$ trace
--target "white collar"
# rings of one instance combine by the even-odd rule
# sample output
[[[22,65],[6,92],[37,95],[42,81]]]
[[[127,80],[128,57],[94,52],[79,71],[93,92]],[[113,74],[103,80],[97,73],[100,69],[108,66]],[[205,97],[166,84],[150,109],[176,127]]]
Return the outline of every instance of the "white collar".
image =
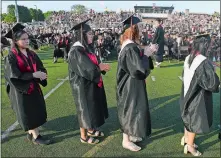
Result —
[[[72,47],[77,46],[79,46],[85,48],[79,41],[78,41],[74,43]],[[68,53],[68,57],[69,57],[71,53]]]
[[[119,56],[117,57],[120,57],[122,51],[125,46],[131,43],[134,43],[132,40],[128,39],[125,41],[124,41],[121,47],[121,49],[119,53]]]
[[[78,41],[74,43],[73,46],[80,46],[84,48],[84,46]]]

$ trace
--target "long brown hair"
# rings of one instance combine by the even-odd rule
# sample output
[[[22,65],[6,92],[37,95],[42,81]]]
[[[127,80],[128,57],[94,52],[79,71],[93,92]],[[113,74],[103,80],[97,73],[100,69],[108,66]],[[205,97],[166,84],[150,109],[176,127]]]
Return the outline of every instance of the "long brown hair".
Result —
[[[129,39],[133,41],[137,41],[135,42],[139,41],[139,30],[137,25],[132,25],[134,26],[127,28],[129,29],[126,29],[124,33],[121,35],[120,40],[121,46],[125,40]]]

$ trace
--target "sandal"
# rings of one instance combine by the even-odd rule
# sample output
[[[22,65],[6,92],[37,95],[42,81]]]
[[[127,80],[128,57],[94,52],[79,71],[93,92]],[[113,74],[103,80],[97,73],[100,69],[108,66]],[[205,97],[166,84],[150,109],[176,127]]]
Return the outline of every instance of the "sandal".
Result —
[[[33,135],[28,133],[26,137],[28,141],[32,141],[33,137]]]
[[[103,132],[94,130],[91,134],[89,131],[87,132],[88,136],[93,137],[104,137],[104,133]]]
[[[88,144],[92,144],[92,145],[100,143],[99,142],[99,140],[92,137],[88,137],[88,135],[85,140],[81,138],[80,139],[81,143]]]
[[[181,145],[184,146],[188,143],[185,142],[185,137],[183,136],[181,140]],[[198,146],[195,144],[193,145],[195,149],[198,149]]]
[[[192,153],[191,154],[196,157],[203,155],[202,154],[202,153],[195,149],[194,146],[193,146],[186,144],[184,147],[184,154]],[[188,147],[189,148],[194,148],[195,151],[189,151]]]

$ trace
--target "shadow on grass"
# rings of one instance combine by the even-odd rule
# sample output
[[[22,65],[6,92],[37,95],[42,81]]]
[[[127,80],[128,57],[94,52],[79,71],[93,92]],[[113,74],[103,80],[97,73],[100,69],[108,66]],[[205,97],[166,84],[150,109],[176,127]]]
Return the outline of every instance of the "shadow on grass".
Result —
[[[151,113],[152,129],[158,129],[152,133],[151,137],[139,144],[143,149],[150,143],[154,140],[163,139],[161,138],[172,136],[178,133],[183,133],[183,123],[180,116],[180,108],[178,100],[179,100],[179,94],[158,98],[152,99],[149,101],[150,105]],[[69,115],[71,116],[66,116],[54,119],[49,121],[44,125],[42,126],[43,130],[41,131],[52,131],[54,132],[46,136],[53,139],[53,143],[58,143],[66,139],[76,136],[80,137],[78,120],[76,115]],[[105,137],[101,139],[101,141],[109,136],[113,135],[114,132],[119,132],[120,125],[118,120],[117,109],[116,107],[110,107],[109,110],[109,117],[106,122],[100,129],[105,132]],[[196,139],[196,143],[200,145],[201,144],[200,148],[204,151],[215,144],[219,142],[218,138],[217,136],[217,140],[204,144],[201,143],[207,139],[211,138],[213,136],[218,134],[218,131],[214,131],[207,135],[202,136]],[[13,138],[25,136],[25,132],[24,134],[14,136],[10,136],[9,139],[13,139]],[[168,104],[164,102],[169,101]],[[176,140],[179,141],[181,140]]]
[[[79,128],[78,119],[76,115],[70,115],[72,116],[67,116],[55,119],[47,122],[43,127],[45,131],[49,130],[51,131],[55,131],[55,133],[47,135],[47,137],[53,138],[53,143],[58,143],[64,140],[78,135],[80,139],[80,133]],[[106,122],[101,128],[102,132],[103,130],[105,134],[105,137],[100,140],[104,139],[112,134],[112,132],[117,130],[119,129],[119,125],[117,117],[117,114],[116,107],[109,109],[109,116],[110,116],[106,121]],[[72,132],[72,134],[69,133]],[[70,134],[67,134],[68,133]]]
[[[162,66],[160,66],[160,68],[164,68],[175,67],[179,67],[183,66],[183,63],[171,64],[170,62],[170,65]]]

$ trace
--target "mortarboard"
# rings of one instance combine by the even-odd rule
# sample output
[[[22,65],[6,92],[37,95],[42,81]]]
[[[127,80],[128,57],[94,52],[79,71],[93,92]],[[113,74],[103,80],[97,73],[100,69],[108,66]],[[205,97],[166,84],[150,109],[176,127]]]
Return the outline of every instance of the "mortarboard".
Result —
[[[88,19],[84,21],[77,24],[70,29],[70,31],[71,33],[74,29],[74,31],[78,31],[78,29],[81,33],[81,44],[82,42],[83,36],[83,32],[87,32],[91,30],[90,26],[86,24],[89,20],[90,20],[92,19]]]
[[[212,33],[211,36],[217,36],[217,34],[216,33]]]
[[[142,21],[137,17],[134,16],[135,13],[133,14],[127,18],[122,22],[121,23],[123,24],[123,28],[124,28],[122,32],[122,35],[125,31],[125,30],[129,28],[129,27],[133,27],[131,26],[137,24]]]
[[[15,33],[24,29],[26,27],[22,25],[23,24],[17,23],[12,27],[13,28],[9,30],[5,35],[6,38],[14,39],[13,38],[14,33]]]
[[[73,28],[69,30],[71,31],[76,30],[74,31],[78,30],[82,30],[81,29],[84,31],[90,31],[91,30],[90,26],[86,24],[89,20],[90,20],[92,19],[88,19],[84,21],[79,23],[72,27]]]

